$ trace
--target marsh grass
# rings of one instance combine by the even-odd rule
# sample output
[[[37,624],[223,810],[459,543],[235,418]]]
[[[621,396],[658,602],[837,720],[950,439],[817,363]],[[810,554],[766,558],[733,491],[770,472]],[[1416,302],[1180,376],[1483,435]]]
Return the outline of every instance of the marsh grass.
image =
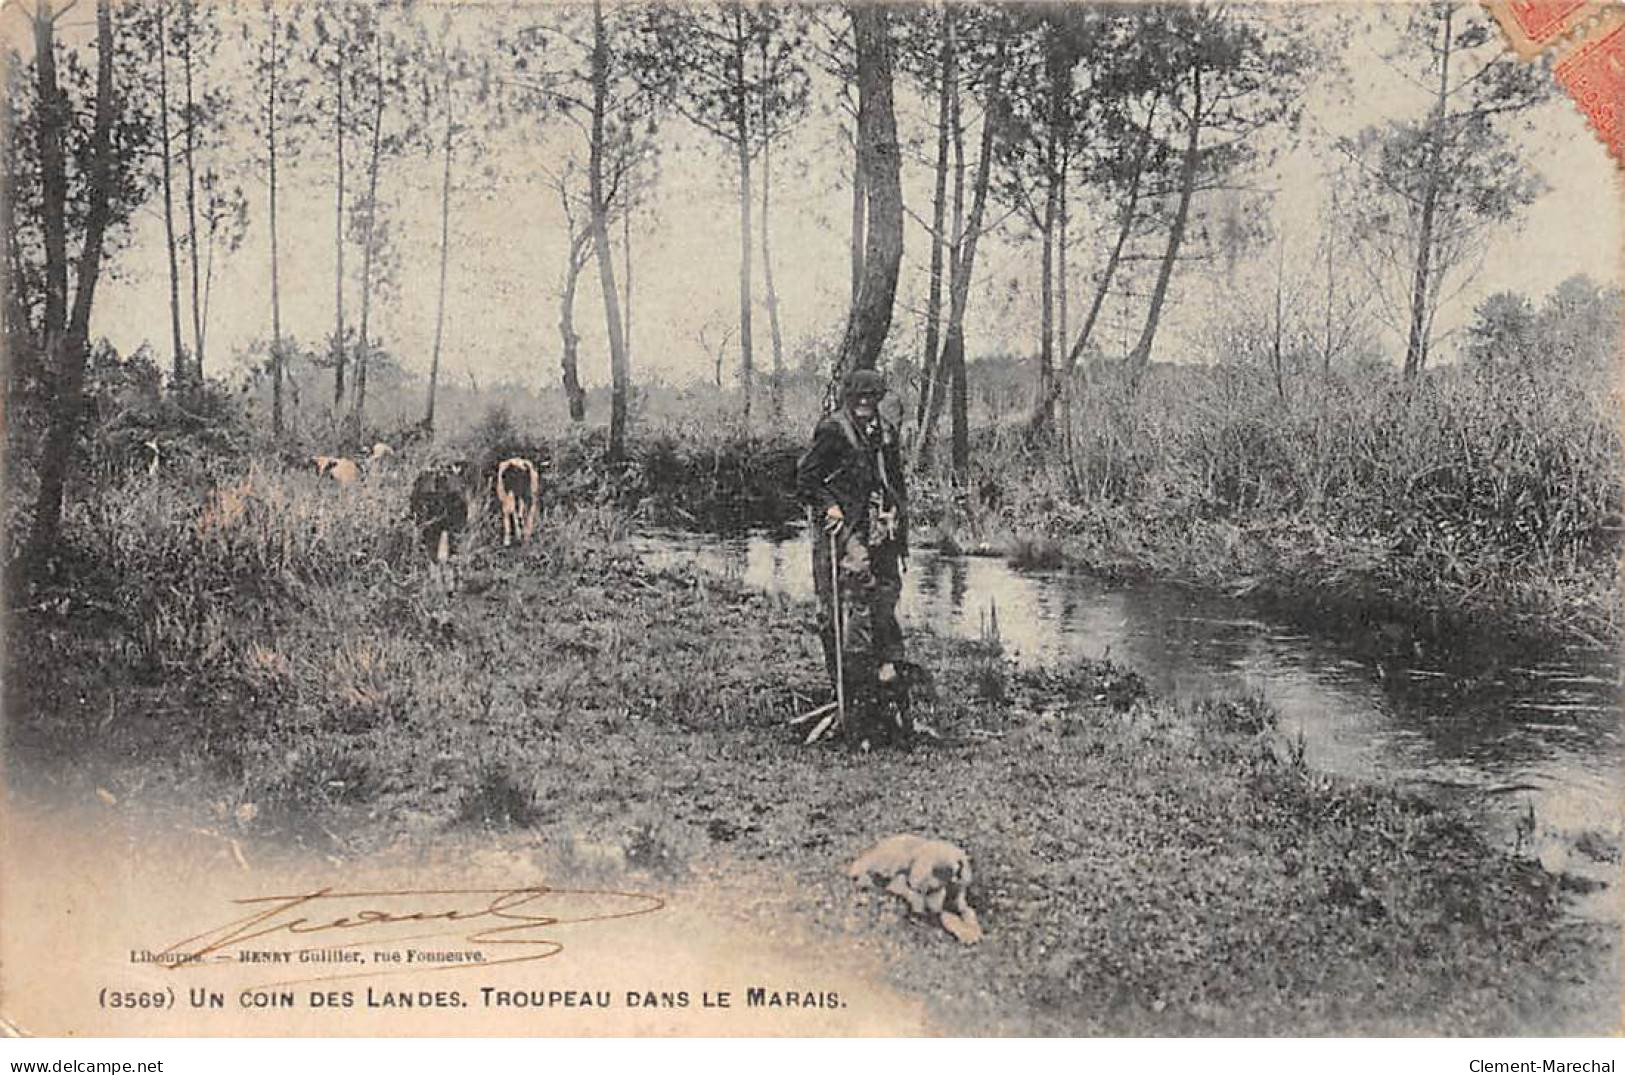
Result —
[[[1157,367],[1136,387],[1113,371],[1097,372],[1078,390],[1069,456],[1058,443],[1027,444],[1017,414],[988,414],[973,443],[973,472],[962,490],[929,479],[916,486],[920,518],[965,551],[990,541],[1031,567],[1064,560],[1104,575],[1153,575],[1231,592],[1336,606],[1415,622],[1443,617],[1447,634],[1486,614],[1523,633],[1602,642],[1620,635],[1617,562],[1625,527],[1620,495],[1625,466],[1616,420],[1620,399],[1608,371],[1543,373],[1468,367],[1439,370],[1409,387],[1378,371],[1349,371],[1303,381],[1286,399],[1259,383],[1256,370],[1222,367]]]
[[[751,878],[742,906],[872,952],[903,987],[923,991],[948,1025],[1004,1033],[1504,1032],[1516,1025],[1593,1027],[1615,1016],[1554,1006],[1551,994],[1605,947],[1561,917],[1555,880],[1482,844],[1450,811],[1338,782],[1293,764],[1264,706],[1247,698],[1181,712],[1152,698],[1132,671],[1102,660],[1018,671],[1004,660],[992,608],[977,641],[914,635],[910,650],[935,681],[919,712],[943,738],[861,756],[842,743],[806,749],[785,722],[824,686],[808,610],[690,570],[648,572],[616,541],[627,523],[609,507],[553,508],[535,544],[506,551],[488,541],[464,553],[469,574],[491,584],[435,607],[421,593],[418,557],[372,555],[339,572],[326,559],[350,532],[323,486],[292,484],[286,512],[231,514],[221,547],[250,551],[242,580],[261,586],[254,600],[204,585],[210,629],[164,642],[169,662],[145,683],[126,674],[141,649],[107,645],[144,622],[41,610],[22,621],[8,674],[11,766],[110,789],[127,810],[153,798],[214,805],[243,832],[348,856],[419,840],[522,838],[573,880]],[[972,895],[1000,957],[977,964],[980,991],[962,989],[963,953],[944,935],[902,928],[890,903],[857,918],[841,865],[880,835],[902,829],[945,835],[971,850],[979,878]],[[147,523],[186,560],[199,535],[200,499],[186,515]],[[125,564],[141,564],[145,545],[108,527],[97,531]],[[355,489],[361,516],[392,528],[388,496]],[[282,533],[283,519],[314,520],[320,541]]]

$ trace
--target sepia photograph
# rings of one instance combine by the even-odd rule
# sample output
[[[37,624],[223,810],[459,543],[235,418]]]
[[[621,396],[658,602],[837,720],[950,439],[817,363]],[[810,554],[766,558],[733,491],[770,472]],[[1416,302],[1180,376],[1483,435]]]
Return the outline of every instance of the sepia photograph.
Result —
[[[3,6],[3,715],[0,763],[0,1034],[17,1038],[565,1038],[1570,1039],[1577,1070],[1612,1071],[1621,1022],[1625,413],[1625,6],[1569,0],[1007,2],[1003,0],[13,0]]]

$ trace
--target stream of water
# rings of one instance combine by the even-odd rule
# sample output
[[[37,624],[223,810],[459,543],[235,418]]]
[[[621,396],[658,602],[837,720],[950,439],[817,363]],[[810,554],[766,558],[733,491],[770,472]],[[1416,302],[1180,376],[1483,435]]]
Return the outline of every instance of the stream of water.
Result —
[[[904,626],[928,623],[939,631],[978,637],[994,613],[1006,653],[1021,663],[1107,656],[1139,673],[1158,694],[1184,703],[1208,695],[1261,694],[1279,714],[1281,732],[1303,740],[1308,764],[1337,774],[1396,785],[1432,798],[1464,801],[1492,839],[1593,890],[1575,898],[1574,911],[1586,917],[1618,922],[1621,832],[1625,808],[1625,741],[1621,725],[1621,663],[1615,653],[1576,649],[1534,659],[1507,652],[1487,653],[1440,667],[1419,653],[1404,661],[1371,659],[1360,640],[1283,623],[1246,601],[1164,584],[1107,584],[1073,572],[1016,570],[1000,559],[941,555],[932,550],[915,551],[898,611]],[[773,593],[811,598],[810,550],[805,538],[758,535],[730,537],[660,531],[632,541],[649,566],[692,565]]]

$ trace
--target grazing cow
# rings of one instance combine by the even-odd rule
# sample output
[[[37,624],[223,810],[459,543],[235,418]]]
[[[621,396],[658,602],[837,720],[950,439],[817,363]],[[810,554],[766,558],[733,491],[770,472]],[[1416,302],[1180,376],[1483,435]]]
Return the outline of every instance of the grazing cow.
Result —
[[[946,841],[907,834],[898,834],[884,838],[854,861],[847,870],[848,877],[858,884],[872,884],[904,899],[914,914],[923,915],[930,912],[942,926],[964,944],[974,944],[983,937],[976,913],[967,900],[967,891],[973,880],[968,855],[962,849]]]
[[[328,477],[340,485],[348,485],[360,480],[360,469],[354,460],[348,458],[319,455],[312,457],[317,473],[322,476]]]
[[[433,558],[432,573],[443,585],[448,594],[455,589],[455,580],[451,569],[452,535],[466,528],[470,512],[469,496],[471,468],[467,462],[457,461],[431,466],[420,473],[414,481],[410,499],[410,512],[419,526],[421,539]]]
[[[388,444],[384,442],[375,442],[368,451],[367,459],[368,463],[376,464],[384,461],[394,454],[394,449]]]
[[[539,476],[536,466],[529,460],[517,457],[505,460],[499,464],[495,483],[497,499],[501,507],[505,548],[510,546],[514,537],[519,536],[522,542],[528,542],[533,535],[538,521],[539,509]]]

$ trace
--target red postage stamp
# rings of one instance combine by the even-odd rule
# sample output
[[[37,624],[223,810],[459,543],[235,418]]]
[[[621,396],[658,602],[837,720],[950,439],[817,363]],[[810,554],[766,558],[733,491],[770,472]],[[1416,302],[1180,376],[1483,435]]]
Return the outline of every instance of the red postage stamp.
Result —
[[[1498,22],[1515,53],[1522,59],[1532,59],[1546,49],[1562,40],[1591,17],[1600,5],[1592,0],[1485,0],[1485,5]]]
[[[1555,65],[1555,76],[1587,117],[1597,135],[1618,164],[1625,167],[1625,13],[1616,12],[1603,19],[1585,39]]]

